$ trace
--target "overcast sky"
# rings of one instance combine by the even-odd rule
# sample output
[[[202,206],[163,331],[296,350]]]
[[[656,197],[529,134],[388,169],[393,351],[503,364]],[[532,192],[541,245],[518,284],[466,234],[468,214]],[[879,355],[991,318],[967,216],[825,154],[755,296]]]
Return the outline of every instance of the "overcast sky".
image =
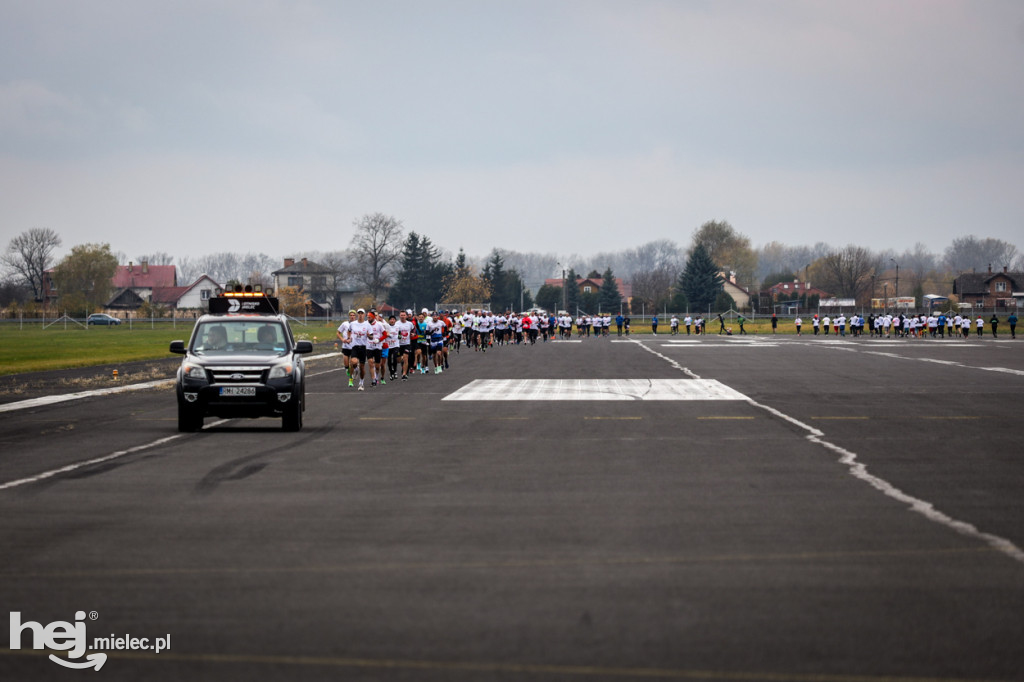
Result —
[[[829,242],[900,250],[922,240],[938,252],[963,233],[1003,239],[1024,248],[1024,3],[1019,0],[548,0],[384,1],[167,0],[0,0],[0,237],[3,243],[32,226],[52,228],[70,245],[102,241],[130,257],[157,251],[192,257],[220,251],[261,251],[275,256],[348,247],[354,220],[367,213],[387,213],[446,249],[484,256],[491,248],[581,254],[622,249],[665,237],[687,246],[694,229],[707,220],[727,220],[756,244]]]

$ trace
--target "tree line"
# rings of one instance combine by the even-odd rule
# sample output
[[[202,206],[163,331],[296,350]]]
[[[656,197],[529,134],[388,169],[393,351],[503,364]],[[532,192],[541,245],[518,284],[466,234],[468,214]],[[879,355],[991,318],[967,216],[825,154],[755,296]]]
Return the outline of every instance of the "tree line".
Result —
[[[789,245],[774,241],[758,247],[726,221],[709,220],[693,231],[686,247],[666,238],[622,250],[591,255],[521,252],[496,248],[484,257],[470,257],[461,249],[454,255],[420,232],[406,231],[401,219],[375,212],[353,220],[352,236],[346,249],[287,254],[296,258],[307,257],[329,274],[317,282],[325,294],[341,290],[360,291],[369,304],[387,303],[399,308],[430,307],[440,302],[489,304],[493,309],[527,309],[535,305],[551,310],[618,311],[623,304],[616,279],[630,283],[634,310],[723,310],[733,306],[722,288],[725,276],[750,293],[790,280],[807,281],[837,297],[865,300],[883,289],[893,292],[897,276],[902,295],[949,294],[956,275],[989,267],[1024,271],[1024,257],[1013,244],[998,239],[963,236],[936,252],[922,242],[907,250],[874,250],[852,244],[839,248],[820,241],[811,246]],[[0,307],[42,300],[44,273],[52,269],[52,279],[68,309],[97,310],[112,296],[109,283],[118,264],[127,264],[129,259],[106,244],[77,244],[58,261],[54,255],[62,244],[60,234],[49,228],[32,228],[13,238],[0,258]],[[136,255],[134,262],[155,265],[176,264],[181,285],[190,283],[204,273],[225,284],[250,283],[273,287],[271,273],[281,267],[282,259],[259,253],[221,253],[177,258],[164,252]],[[598,292],[581,293],[575,285],[563,288],[544,283],[546,278],[560,279],[563,272],[567,282],[574,283],[585,277],[604,281]]]

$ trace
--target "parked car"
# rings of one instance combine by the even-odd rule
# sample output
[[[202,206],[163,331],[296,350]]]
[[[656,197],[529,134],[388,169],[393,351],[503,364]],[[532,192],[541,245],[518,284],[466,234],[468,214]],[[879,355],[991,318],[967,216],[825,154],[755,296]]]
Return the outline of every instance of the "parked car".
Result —
[[[121,325],[121,320],[108,314],[98,313],[89,315],[87,319],[87,325]]]

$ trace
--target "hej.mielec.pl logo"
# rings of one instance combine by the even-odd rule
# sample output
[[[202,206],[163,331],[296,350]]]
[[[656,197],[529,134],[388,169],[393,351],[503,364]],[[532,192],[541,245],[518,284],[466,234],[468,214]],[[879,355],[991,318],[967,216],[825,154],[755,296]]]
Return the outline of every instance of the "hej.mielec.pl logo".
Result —
[[[49,659],[65,667],[80,669],[93,668],[98,671],[107,660],[107,654],[100,652],[86,654],[87,649],[98,650],[146,650],[158,653],[170,649],[170,634],[155,639],[113,635],[95,638],[90,648],[87,637],[85,620],[87,616],[85,611],[76,611],[74,622],[55,621],[46,625],[33,621],[22,621],[21,612],[10,612],[9,649],[21,650],[23,637],[31,637],[31,649],[67,652],[67,659],[50,654]],[[92,611],[89,615],[90,620],[96,620],[99,615]]]

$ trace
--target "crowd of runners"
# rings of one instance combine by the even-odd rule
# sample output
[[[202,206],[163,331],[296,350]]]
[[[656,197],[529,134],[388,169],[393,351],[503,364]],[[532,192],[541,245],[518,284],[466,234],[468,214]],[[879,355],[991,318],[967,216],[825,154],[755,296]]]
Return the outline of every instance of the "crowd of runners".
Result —
[[[866,331],[873,338],[957,338],[964,339],[984,336],[987,324],[992,338],[998,338],[999,319],[995,314],[987,321],[981,316],[961,315],[957,313],[921,314],[910,315],[902,314],[887,314],[863,316],[854,313],[848,318],[841,313],[835,317],[813,315],[811,322],[814,335],[832,333],[839,336],[846,336],[848,327],[851,336],[863,336]],[[1011,314],[1007,320],[1012,338],[1015,338],[1016,314]],[[802,319],[798,316],[794,320],[797,334],[801,334]],[[773,333],[776,325],[773,320]]]
[[[416,315],[409,309],[383,319],[375,310],[349,310],[349,318],[338,327],[336,336],[345,360],[349,386],[363,391],[368,377],[372,386],[398,380],[405,381],[414,374],[441,373],[450,366],[451,352],[460,353],[462,349],[484,352],[495,346],[534,344],[555,339],[569,340],[575,331],[577,337],[609,337],[613,323],[617,335],[630,334],[630,318],[620,314],[613,319],[610,315],[550,315],[538,312],[500,313],[478,310],[460,312],[455,310],[437,311],[422,310]],[[859,314],[811,317],[813,335],[862,336],[866,330],[873,338],[966,338],[983,335],[987,323],[993,337],[997,337],[999,321],[995,315],[987,322],[983,318],[941,313],[937,315],[872,315],[866,318]],[[686,315],[682,321],[674,314],[669,325],[671,334],[705,334],[707,323],[703,317]],[[733,335],[722,316],[718,314],[719,333]],[[1008,320],[1011,336],[1015,339],[1016,315],[1011,314]],[[793,321],[797,334],[802,335],[803,320],[797,316]],[[772,315],[772,332],[777,334],[778,318]],[[745,334],[744,317],[738,319],[740,333]],[[654,316],[651,326],[654,333],[658,333],[658,320]]]
[[[409,309],[383,319],[375,310],[349,310],[349,319],[340,324],[336,333],[348,375],[348,385],[363,391],[368,378],[371,386],[383,385],[389,381],[406,381],[415,374],[440,373],[449,368],[452,352],[458,354],[464,349],[485,353],[496,346],[528,344],[571,338],[574,326],[579,337],[608,336],[611,323],[610,315],[582,315],[574,319],[569,315],[554,316],[536,312],[504,314],[478,310],[463,311],[430,311],[424,308],[416,315]]]

